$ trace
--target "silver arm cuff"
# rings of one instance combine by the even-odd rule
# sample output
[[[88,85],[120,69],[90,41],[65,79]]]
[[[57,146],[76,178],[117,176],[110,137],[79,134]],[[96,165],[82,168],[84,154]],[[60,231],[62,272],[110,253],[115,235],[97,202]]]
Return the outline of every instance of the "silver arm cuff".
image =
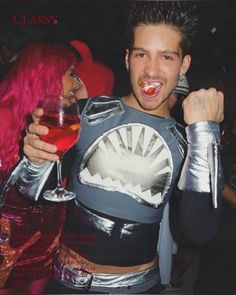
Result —
[[[42,164],[38,164],[31,162],[28,158],[24,157],[20,163],[19,162],[20,168],[18,172],[18,176],[16,181],[16,185],[20,193],[21,193],[25,196],[35,201],[37,201],[39,197],[41,191],[53,167],[55,163],[53,162],[48,161]]]
[[[4,182],[0,190],[0,207],[1,207],[5,204],[5,200],[7,193],[11,187],[15,184],[18,176],[18,173],[20,169],[20,162],[7,176],[7,177]]]
[[[187,154],[181,174],[178,186],[181,190],[212,193],[214,207],[217,207],[217,182],[219,173],[217,172],[221,171],[221,164],[219,160],[219,152],[218,147],[220,143],[220,132],[219,123],[210,121],[200,121],[192,124],[186,127],[187,138],[188,144],[188,150]]]

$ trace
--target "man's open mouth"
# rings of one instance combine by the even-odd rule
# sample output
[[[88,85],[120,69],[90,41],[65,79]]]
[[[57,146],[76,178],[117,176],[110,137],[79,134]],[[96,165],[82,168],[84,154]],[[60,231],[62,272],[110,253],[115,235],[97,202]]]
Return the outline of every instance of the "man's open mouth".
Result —
[[[143,90],[146,95],[154,95],[159,92],[161,85],[161,83],[157,82],[150,82],[139,80],[138,83],[139,85]]]

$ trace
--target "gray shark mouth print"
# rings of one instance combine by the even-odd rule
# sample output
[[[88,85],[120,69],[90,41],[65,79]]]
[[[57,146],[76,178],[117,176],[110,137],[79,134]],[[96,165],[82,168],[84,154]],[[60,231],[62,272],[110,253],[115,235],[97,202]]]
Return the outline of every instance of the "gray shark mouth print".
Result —
[[[173,173],[173,163],[171,153],[166,143],[157,131],[146,125],[136,123],[132,124],[123,125],[110,130],[97,139],[89,148],[83,158],[79,174],[79,180],[83,183],[110,191],[118,191],[128,195],[140,202],[153,207],[158,207],[162,202],[169,189]]]

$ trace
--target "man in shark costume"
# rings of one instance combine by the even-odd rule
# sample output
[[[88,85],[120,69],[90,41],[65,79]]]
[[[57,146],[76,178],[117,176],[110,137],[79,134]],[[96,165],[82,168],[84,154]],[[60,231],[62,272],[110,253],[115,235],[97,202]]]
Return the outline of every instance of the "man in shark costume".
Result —
[[[121,99],[103,96],[86,100],[81,113],[81,129],[80,138],[73,150],[74,158],[65,166],[69,167],[69,189],[76,193],[76,199],[70,202],[66,222],[61,239],[61,245],[54,263],[55,277],[48,289],[48,293],[142,293],[157,294],[160,290],[160,278],[156,254],[159,226],[165,206],[177,185],[179,190],[178,211],[181,228],[186,240],[196,245],[200,245],[210,240],[215,235],[219,214],[219,203],[217,199],[220,186],[218,182],[220,167],[217,150],[220,140],[219,123],[223,118],[223,94],[213,89],[206,90],[202,89],[189,95],[184,101],[183,105],[185,121],[188,125],[186,129],[188,146],[176,121],[169,116],[168,97],[176,86],[177,80],[187,72],[190,62],[190,58],[180,36],[186,35],[181,26],[173,21],[181,16],[186,24],[191,27],[188,34],[192,35],[195,19],[182,12],[180,3],[166,1],[163,5],[155,1],[134,1],[131,17],[133,28],[132,42],[126,56],[126,66],[130,73],[132,89],[131,94]],[[34,115],[34,123],[29,126],[24,150],[27,155],[16,169],[12,177],[20,191],[34,200],[39,199],[57,156],[55,154],[55,147],[39,140],[38,136],[47,131],[38,124],[42,111],[37,109]],[[148,21],[141,18],[155,14],[156,21]],[[165,18],[166,11],[171,12]],[[171,5],[165,10],[166,5]]]

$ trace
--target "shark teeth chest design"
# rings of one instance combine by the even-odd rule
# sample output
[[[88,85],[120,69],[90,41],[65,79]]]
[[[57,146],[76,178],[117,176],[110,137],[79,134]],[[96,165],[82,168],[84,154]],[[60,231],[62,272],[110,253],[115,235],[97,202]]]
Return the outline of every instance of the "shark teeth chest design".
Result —
[[[150,206],[156,207],[160,205],[168,191],[172,179],[173,167],[171,153],[166,143],[157,131],[148,126],[136,123],[132,124],[123,125],[110,130],[97,139],[88,149],[83,159],[80,168],[79,177],[81,182],[110,191],[118,191],[128,195],[140,202]]]

